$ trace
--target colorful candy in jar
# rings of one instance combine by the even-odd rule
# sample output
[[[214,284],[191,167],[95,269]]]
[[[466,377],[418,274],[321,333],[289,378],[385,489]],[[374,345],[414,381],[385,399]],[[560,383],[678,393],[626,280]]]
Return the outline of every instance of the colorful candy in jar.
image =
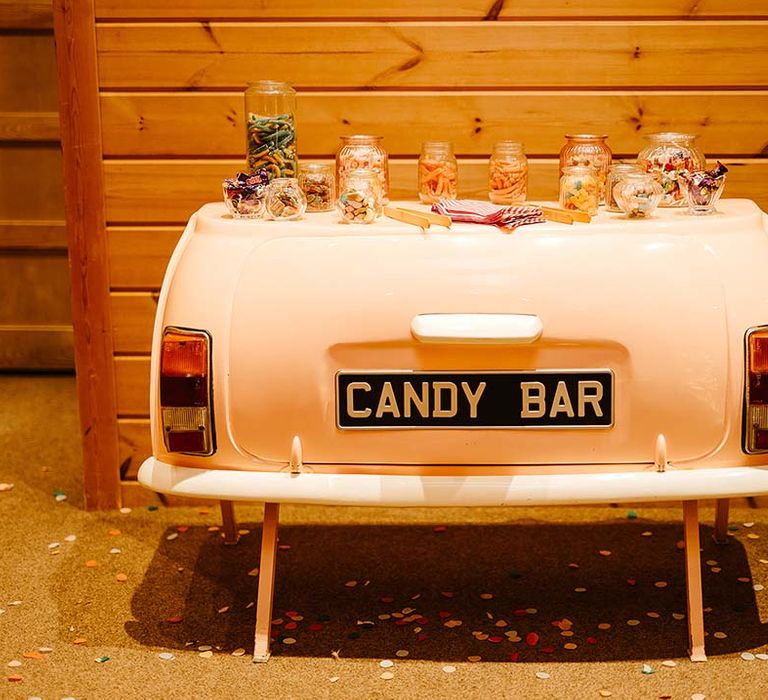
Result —
[[[307,202],[296,178],[277,178],[272,180],[268,187],[265,206],[267,215],[273,220],[292,220],[301,218],[306,209]]]
[[[453,199],[457,198],[458,169],[457,162],[449,142],[424,142],[418,166],[419,176],[418,188],[419,198],[422,203],[434,203],[445,197]]]
[[[222,187],[225,205],[234,218],[261,218],[264,213],[266,193],[269,177],[263,168],[253,174],[242,172],[238,173],[235,177],[224,180]]]
[[[560,206],[566,209],[583,211],[592,215],[597,215],[599,196],[599,183],[595,169],[587,166],[566,166],[560,181]]]
[[[645,136],[651,143],[638,156],[637,163],[645,171],[653,174],[662,187],[663,195],[660,203],[660,207],[678,207],[685,205],[685,198],[682,186],[681,174],[703,170],[705,166],[705,157],[695,144],[696,135],[671,132],[664,132]]]
[[[615,188],[618,183],[625,174],[634,172],[638,173],[643,172],[637,164],[621,163],[614,163],[609,168],[606,183],[606,198],[605,196],[606,211],[617,213],[623,212],[615,197]]]
[[[576,166],[593,167],[598,181],[599,193],[599,203],[603,203],[606,198],[606,185],[608,169],[612,161],[612,152],[607,143],[607,135],[589,134],[570,134],[565,136],[566,142],[560,152],[560,173],[562,177],[565,167]]]
[[[307,212],[321,212],[333,210],[335,199],[335,177],[332,163],[315,163],[301,163],[299,170],[299,183],[307,200]]]
[[[366,224],[373,223],[382,212],[382,205],[379,179],[377,173],[369,169],[356,169],[345,177],[337,205],[337,209],[343,223],[362,223]]]
[[[524,201],[527,196],[528,163],[521,143],[510,141],[503,141],[496,143],[489,163],[489,199],[496,204],[510,204]]]
[[[650,216],[657,206],[662,196],[662,188],[652,175],[644,172],[626,172],[614,187],[614,195],[618,204],[623,212],[630,218],[644,218]]]
[[[388,155],[381,145],[382,137],[367,135],[341,136],[342,144],[336,154],[336,179],[337,189],[340,193],[343,188],[343,180],[352,172],[359,169],[373,170],[377,177],[381,194],[381,200],[385,205],[389,200],[389,178]]]
[[[294,118],[292,114],[286,114],[274,117],[265,117],[249,112],[247,124],[247,158],[248,168],[253,171],[264,168],[271,178],[295,177],[297,161],[296,150],[296,136]]]
[[[710,170],[681,174],[682,185],[690,210],[691,214],[710,214],[715,212],[715,206],[723,191],[728,170],[721,162],[717,161],[716,167]]]

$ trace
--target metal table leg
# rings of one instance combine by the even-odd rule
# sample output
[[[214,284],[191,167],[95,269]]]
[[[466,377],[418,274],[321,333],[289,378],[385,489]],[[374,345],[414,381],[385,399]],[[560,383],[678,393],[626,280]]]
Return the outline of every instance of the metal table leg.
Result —
[[[222,516],[224,536],[224,544],[229,545],[234,545],[238,543],[239,537],[234,511],[234,505],[232,501],[220,500],[220,507]]]
[[[729,504],[730,502],[728,498],[717,499],[716,507],[715,531],[713,537],[715,543],[723,545],[728,543],[727,533],[729,512]]]
[[[254,655],[254,662],[266,662],[270,655],[270,636],[276,563],[279,504],[275,503],[265,503],[262,537],[256,617]]]
[[[687,592],[688,627],[689,637],[689,653],[692,661],[706,661],[704,629],[704,621],[699,530],[698,507],[698,501],[684,501],[683,505]]]

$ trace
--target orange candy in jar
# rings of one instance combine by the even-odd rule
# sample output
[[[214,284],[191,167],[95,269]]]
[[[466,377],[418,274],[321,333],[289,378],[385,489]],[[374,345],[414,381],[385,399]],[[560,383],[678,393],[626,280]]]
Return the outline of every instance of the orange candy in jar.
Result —
[[[438,201],[442,198],[457,198],[457,162],[452,150],[451,142],[424,142],[419,160],[419,177],[418,186],[419,198],[422,203],[433,203]]]
[[[509,204],[524,201],[527,197],[528,163],[521,143],[513,141],[500,141],[495,146],[489,164],[489,199],[495,204]]]
[[[336,187],[338,193],[344,189],[344,179],[352,172],[359,169],[371,170],[375,172],[379,180],[383,205],[389,203],[389,180],[388,155],[381,145],[382,137],[367,135],[341,136],[342,144],[336,154]]]
[[[612,161],[612,152],[606,141],[608,135],[582,134],[566,135],[566,143],[560,151],[560,172],[561,178],[567,166],[587,166],[595,169],[599,188],[599,203],[603,203],[606,198],[605,194],[608,169]]]

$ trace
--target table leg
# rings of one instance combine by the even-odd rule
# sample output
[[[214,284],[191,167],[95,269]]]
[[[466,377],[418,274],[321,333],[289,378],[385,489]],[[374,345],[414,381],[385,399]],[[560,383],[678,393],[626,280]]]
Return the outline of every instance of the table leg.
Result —
[[[699,530],[698,501],[684,501],[683,505],[686,570],[689,645],[689,653],[692,661],[706,661],[705,648],[703,603]]]
[[[270,639],[275,573],[276,567],[278,519],[279,515],[279,503],[265,503],[262,537],[255,630],[254,662],[266,662],[270,655]]]
[[[727,497],[721,499],[717,499],[716,508],[715,531],[713,537],[714,541],[718,544],[723,545],[728,543],[728,538],[727,534],[729,511],[729,505],[730,501]]]
[[[234,505],[232,501],[224,500],[220,500],[220,507],[222,516],[224,537],[224,544],[229,545],[234,545],[238,543],[239,537],[234,511]]]

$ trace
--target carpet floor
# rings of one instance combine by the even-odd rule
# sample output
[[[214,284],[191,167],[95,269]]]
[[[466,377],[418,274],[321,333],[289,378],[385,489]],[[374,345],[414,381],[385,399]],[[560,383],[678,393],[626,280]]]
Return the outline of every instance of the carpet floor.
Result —
[[[768,696],[768,576],[768,519],[763,508],[733,507],[730,545],[718,546],[711,541],[713,510],[704,507],[702,533],[708,662],[694,664],[687,659],[681,509],[642,506],[493,509],[403,509],[282,507],[275,612],[273,658],[266,664],[251,663],[261,512],[259,506],[237,506],[238,520],[245,533],[236,547],[222,545],[216,503],[180,508],[157,507],[97,513],[84,511],[74,379],[68,376],[5,376],[0,376],[0,482],[14,486],[0,491],[0,698],[486,698],[490,697],[763,700]]]

